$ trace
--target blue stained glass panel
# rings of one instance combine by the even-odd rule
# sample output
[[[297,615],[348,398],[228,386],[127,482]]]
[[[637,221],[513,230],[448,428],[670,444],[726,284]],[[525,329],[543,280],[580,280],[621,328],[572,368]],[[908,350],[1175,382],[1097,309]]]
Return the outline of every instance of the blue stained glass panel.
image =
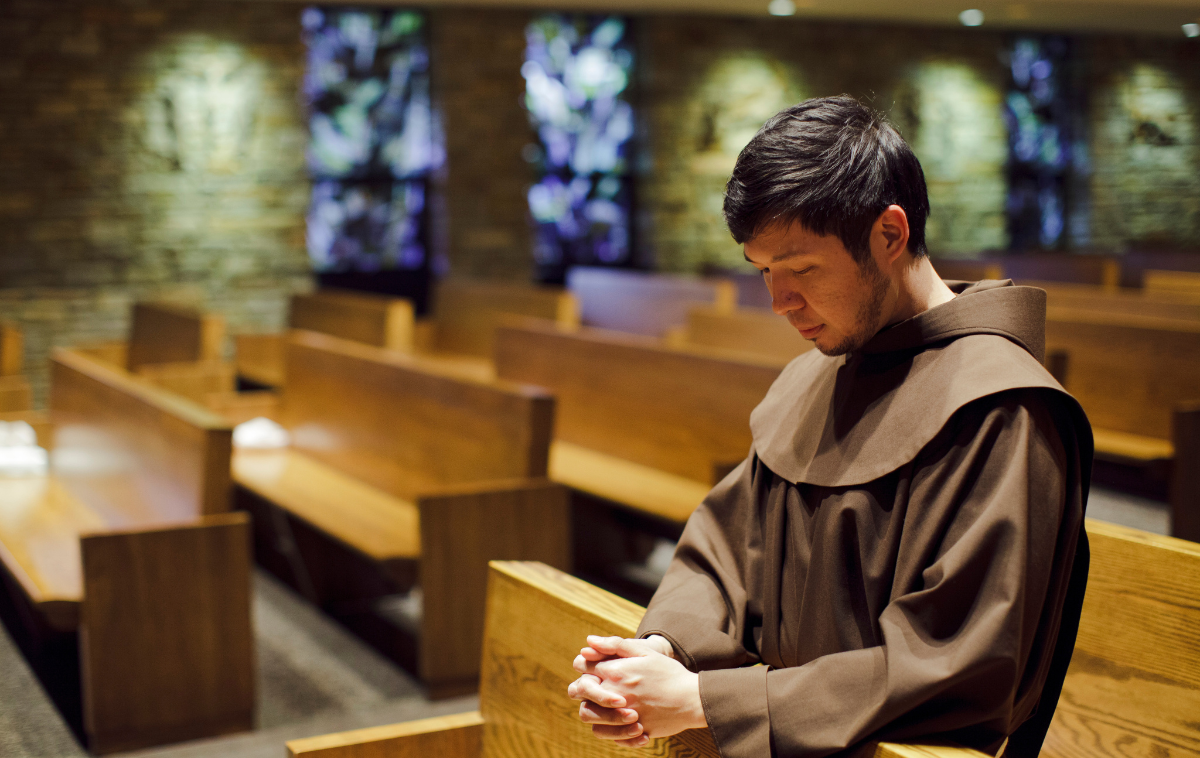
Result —
[[[588,17],[579,15],[547,14],[537,18],[528,26],[525,60],[521,71],[526,83],[525,106],[540,143],[526,147],[525,158],[538,169],[539,179],[528,191],[529,210],[536,228],[534,256],[542,279],[558,279],[567,266],[574,264],[628,265],[631,257],[632,189],[629,164],[634,132],[634,113],[628,97],[634,61],[626,20],[618,17]]]
[[[373,271],[386,268],[418,268],[425,264],[424,199],[430,172],[440,166],[445,156],[430,99],[429,57],[423,12],[408,10],[367,10],[309,7],[302,12],[302,23],[307,50],[307,65],[303,82],[310,132],[307,160],[314,187],[308,218],[308,250],[316,271]]]

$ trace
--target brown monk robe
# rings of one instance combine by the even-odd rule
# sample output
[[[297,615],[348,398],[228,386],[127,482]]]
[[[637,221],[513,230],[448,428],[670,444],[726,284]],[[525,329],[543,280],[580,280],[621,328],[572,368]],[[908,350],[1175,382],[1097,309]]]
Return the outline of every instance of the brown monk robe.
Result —
[[[880,332],[859,351],[833,358],[812,349],[791,363],[750,418],[754,441],[749,458],[714,489],[689,520],[669,570],[640,625],[639,637],[662,634],[698,678],[705,716],[723,757],[824,756],[877,739],[944,738],[994,754],[1023,722],[1006,755],[1036,755],[1054,708],[1074,640],[1087,564],[1082,524],[1092,457],[1092,432],[1080,408],[1043,368],[1045,292],[1004,282],[950,283],[958,297]],[[1044,688],[1047,696],[1031,720]]]

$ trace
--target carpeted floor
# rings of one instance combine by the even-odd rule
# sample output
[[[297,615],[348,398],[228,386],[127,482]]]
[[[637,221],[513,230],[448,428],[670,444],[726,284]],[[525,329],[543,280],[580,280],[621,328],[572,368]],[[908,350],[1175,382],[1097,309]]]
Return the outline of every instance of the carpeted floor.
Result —
[[[474,696],[431,703],[424,698],[417,682],[265,573],[256,574],[254,607],[258,661],[259,705],[255,732],[117,755],[119,758],[282,758],[286,740],[471,710],[478,705]],[[5,631],[0,626],[0,758],[74,758],[86,755],[49,701]],[[1167,505],[1096,486],[1089,501],[1089,516],[1162,534],[1169,532],[1170,516]]]

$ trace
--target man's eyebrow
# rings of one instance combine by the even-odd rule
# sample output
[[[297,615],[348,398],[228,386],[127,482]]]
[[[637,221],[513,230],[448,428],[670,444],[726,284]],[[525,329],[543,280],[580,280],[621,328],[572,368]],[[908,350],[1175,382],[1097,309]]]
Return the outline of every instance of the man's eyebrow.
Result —
[[[770,263],[776,263],[804,254],[803,251],[798,251],[792,250],[773,257],[770,261]],[[744,252],[744,257],[747,262],[754,263]]]

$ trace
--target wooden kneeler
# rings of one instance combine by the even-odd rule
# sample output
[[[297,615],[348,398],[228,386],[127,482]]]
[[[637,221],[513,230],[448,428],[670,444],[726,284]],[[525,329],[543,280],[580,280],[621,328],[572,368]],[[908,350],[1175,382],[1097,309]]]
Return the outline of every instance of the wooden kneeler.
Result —
[[[480,711],[292,741],[286,744],[291,758],[404,758],[433,755],[445,758],[522,758],[586,758],[631,755],[626,749],[595,739],[577,717],[578,704],[566,698],[567,685],[577,677],[570,664],[589,634],[632,636],[645,609],[541,563],[493,561],[490,565],[486,625],[480,689]],[[647,755],[716,758],[719,754],[707,730],[689,730],[649,747]],[[981,752],[953,747],[880,744],[873,758],[984,758]]]
[[[163,528],[85,535],[80,540],[84,592],[80,610],[79,640],[85,730],[91,752],[105,753],[252,729],[255,691],[251,609],[249,517],[241,513],[204,516],[199,522]]]

